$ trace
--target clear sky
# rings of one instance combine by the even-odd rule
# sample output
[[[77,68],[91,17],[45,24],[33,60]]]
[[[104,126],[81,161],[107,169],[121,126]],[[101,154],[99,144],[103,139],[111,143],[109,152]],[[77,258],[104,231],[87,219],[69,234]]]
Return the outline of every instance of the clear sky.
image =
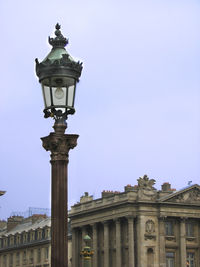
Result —
[[[83,69],[76,96],[76,113],[68,119],[68,133],[79,134],[78,146],[70,152],[69,173],[69,205],[78,202],[80,197],[86,191],[98,198],[103,190],[114,190],[123,191],[124,186],[128,184],[136,185],[138,177],[146,174],[157,181],[156,186],[158,190],[163,182],[170,182],[173,188],[181,189],[191,180],[195,183],[200,183],[200,36],[200,0],[72,0],[28,0],[8,0],[0,2],[1,37],[0,47],[1,51],[0,109],[1,129],[0,133],[1,143],[0,163],[1,169],[0,190],[7,190],[6,194],[0,198],[0,219],[6,219],[12,211],[25,211],[29,207],[37,207],[46,208],[50,207],[50,155],[42,147],[40,137],[47,136],[52,129],[53,119],[43,119],[43,102],[41,89],[35,74],[35,58],[43,59],[51,49],[46,39],[54,34],[54,26],[58,21],[61,25],[63,34],[69,39],[69,44],[66,48],[74,58],[83,61]]]

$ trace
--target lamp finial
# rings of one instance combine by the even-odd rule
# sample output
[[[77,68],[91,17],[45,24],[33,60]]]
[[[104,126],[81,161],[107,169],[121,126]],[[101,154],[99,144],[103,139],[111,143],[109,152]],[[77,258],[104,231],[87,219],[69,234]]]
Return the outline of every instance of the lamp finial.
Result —
[[[49,44],[53,46],[53,48],[64,48],[68,43],[68,39],[63,36],[60,29],[61,29],[61,26],[58,22],[55,26],[55,30],[56,28],[55,33],[56,37],[54,38],[50,38],[49,36]]]

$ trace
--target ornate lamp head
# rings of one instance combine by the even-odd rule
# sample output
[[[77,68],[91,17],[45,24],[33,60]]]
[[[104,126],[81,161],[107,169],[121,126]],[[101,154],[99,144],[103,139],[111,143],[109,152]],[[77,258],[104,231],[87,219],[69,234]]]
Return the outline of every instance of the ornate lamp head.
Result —
[[[74,114],[75,111],[74,106],[75,98],[76,84],[79,80],[82,70],[82,63],[75,61],[68,53],[64,47],[68,44],[68,40],[61,34],[60,25],[57,23],[55,27],[56,28],[55,32],[56,38],[49,38],[49,44],[52,45],[52,49],[46,57],[40,64],[37,58],[36,61],[36,73],[42,86],[42,90],[44,101],[45,108],[44,109],[44,118],[52,117],[56,120],[63,119],[67,119],[68,114]]]

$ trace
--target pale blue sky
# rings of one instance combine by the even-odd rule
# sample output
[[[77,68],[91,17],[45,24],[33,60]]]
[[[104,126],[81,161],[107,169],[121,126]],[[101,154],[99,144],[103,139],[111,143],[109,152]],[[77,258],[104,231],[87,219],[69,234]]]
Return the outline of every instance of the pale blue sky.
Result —
[[[69,40],[69,44],[66,48],[73,57],[82,61],[84,66],[76,97],[76,113],[68,119],[68,132],[79,134],[78,146],[70,152],[69,173],[69,203],[72,204],[78,201],[80,196],[86,191],[98,198],[103,190],[122,190],[126,184],[136,184],[138,177],[146,174],[157,181],[156,186],[158,190],[163,182],[170,182],[173,188],[182,189],[190,179],[195,183],[199,183],[200,171],[200,58],[200,2],[196,0],[125,0],[121,1],[103,0],[43,1],[7,0],[0,3],[1,37],[1,102],[0,109],[1,127],[0,136],[2,141],[0,158],[1,168],[0,190],[7,190],[6,195],[0,198],[0,218],[7,218],[13,210],[25,211],[29,207],[50,207],[50,172],[49,153],[42,148],[40,137],[48,135],[53,124],[52,120],[43,118],[43,101],[40,86],[35,74],[35,58],[43,59],[51,49],[47,42],[48,35],[53,35],[54,27],[57,22],[61,23],[63,33]]]

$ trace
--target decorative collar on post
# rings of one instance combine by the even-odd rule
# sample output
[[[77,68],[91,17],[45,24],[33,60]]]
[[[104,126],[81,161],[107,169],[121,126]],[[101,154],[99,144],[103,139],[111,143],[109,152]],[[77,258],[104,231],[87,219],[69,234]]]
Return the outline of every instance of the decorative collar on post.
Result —
[[[83,255],[84,263],[84,267],[91,267],[91,258],[94,253],[95,252],[91,249],[90,245],[91,241],[91,239],[89,235],[85,235],[83,239],[85,243],[85,245],[82,251],[81,252],[82,257]]]

